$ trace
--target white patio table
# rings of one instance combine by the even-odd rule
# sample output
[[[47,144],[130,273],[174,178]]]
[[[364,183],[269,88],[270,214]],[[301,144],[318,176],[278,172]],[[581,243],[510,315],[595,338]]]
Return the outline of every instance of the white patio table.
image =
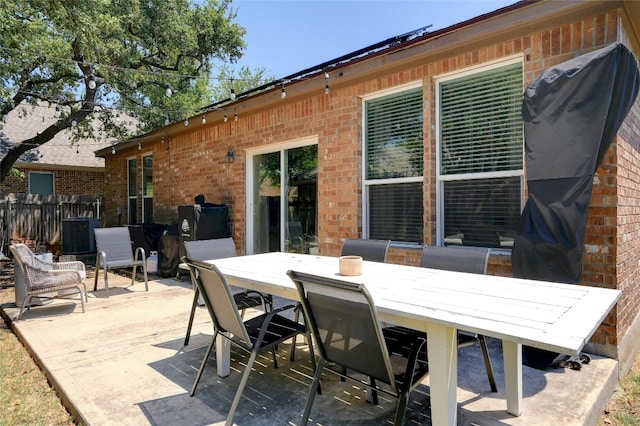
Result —
[[[433,425],[455,425],[457,412],[457,329],[464,330],[496,338],[502,339],[507,406],[507,412],[519,417],[522,410],[522,344],[570,355],[578,354],[619,298],[621,291],[593,287],[484,275],[471,274],[376,262],[364,262],[362,276],[345,277],[338,273],[338,258],[321,256],[275,252],[211,260],[226,277],[230,285],[251,289],[297,301],[299,297],[295,286],[286,274],[289,269],[366,284],[375,301],[381,321],[428,332],[427,346],[430,369],[431,412]],[[217,373],[223,377],[229,374],[230,355],[227,340],[219,338],[217,342]]]

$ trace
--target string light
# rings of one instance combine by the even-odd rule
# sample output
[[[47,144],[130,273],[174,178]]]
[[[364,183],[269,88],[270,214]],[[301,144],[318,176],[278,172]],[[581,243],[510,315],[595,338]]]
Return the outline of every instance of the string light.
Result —
[[[140,150],[141,150],[142,147],[140,142],[138,142],[137,149]]]
[[[96,87],[96,83],[94,74],[92,72],[88,80],[88,85],[89,89],[94,90]]]
[[[131,69],[58,58],[47,58],[63,61],[70,61],[75,64],[88,66],[91,72],[86,81],[87,87],[94,90],[98,86],[97,81],[101,81],[96,76],[94,70],[96,66],[121,70],[127,70],[140,75],[158,76],[177,77],[202,78],[199,76],[181,76],[176,74],[159,71],[152,72],[141,70]],[[268,81],[264,88],[256,88],[264,90],[268,86],[277,90],[277,85],[281,85],[280,97],[285,100],[287,95],[285,82],[298,82],[323,78],[325,82],[324,92],[327,96],[330,92],[330,76],[328,72],[312,75],[309,71],[306,75],[302,73],[292,78]],[[217,102],[206,108],[208,112],[224,110],[225,103],[237,100],[237,96],[234,85],[235,79],[231,78],[212,77],[213,79],[226,80],[231,83],[229,100]],[[94,103],[94,108],[93,114],[107,114],[116,121],[120,121],[120,110],[117,106]],[[64,109],[73,104],[79,105],[85,100],[81,99],[67,99],[59,97],[49,103],[55,104],[55,110],[62,114],[60,118],[65,118]],[[191,115],[194,111],[184,110],[157,109],[165,115],[164,126],[170,126],[172,121],[169,116]],[[155,83],[164,86],[167,97],[171,97],[173,92],[170,84],[159,82]],[[256,89],[252,89],[241,94],[243,100],[252,96]],[[207,121],[206,114],[202,114],[200,122],[204,125]],[[14,49],[0,47],[0,51],[7,50],[25,54]],[[75,128],[80,123],[74,118],[70,124]],[[229,115],[225,112],[223,116],[223,121],[228,123]],[[185,127],[189,127],[189,116],[183,122]],[[234,114],[234,121],[239,121],[237,110]],[[39,93],[32,93],[33,97],[43,97]],[[70,113],[74,111],[74,107],[71,106]],[[18,90],[18,92],[28,94],[24,91]],[[135,116],[135,108],[132,110]]]
[[[112,150],[111,151],[112,155],[115,155],[116,153],[116,151],[115,146],[112,146]]]

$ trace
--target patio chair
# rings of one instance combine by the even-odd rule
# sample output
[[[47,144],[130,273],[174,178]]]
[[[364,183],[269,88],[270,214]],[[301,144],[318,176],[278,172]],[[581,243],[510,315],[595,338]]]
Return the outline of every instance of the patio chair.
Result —
[[[263,351],[272,350],[273,354],[274,367],[277,368],[276,350],[277,346],[297,334],[304,333],[308,335],[309,345],[311,346],[311,337],[304,325],[295,322],[280,314],[294,307],[294,305],[285,306],[262,314],[245,321],[241,318],[239,310],[229,286],[224,276],[214,265],[189,259],[184,259],[188,266],[197,271],[196,278],[196,284],[201,294],[214,325],[215,332],[207,349],[190,393],[193,397],[203,372],[217,336],[221,335],[242,350],[251,354],[247,363],[226,420],[226,425],[231,425],[234,416],[258,353]],[[315,360],[312,354],[311,359],[315,369]],[[313,354],[312,347],[309,352]]]
[[[486,274],[487,266],[490,253],[490,248],[475,247],[425,246],[422,252],[420,266],[426,268],[446,270],[479,274]],[[463,331],[458,331],[458,348],[463,347],[470,346],[478,342],[480,346],[482,353],[488,378],[492,392],[497,392],[497,388],[485,337],[482,335],[471,334]]]
[[[79,293],[83,312],[85,312],[85,302],[87,298],[85,282],[86,272],[84,263],[77,261],[49,263],[38,259],[32,251],[24,244],[14,244],[9,247],[15,261],[22,272],[27,295],[23,299],[18,319],[21,319],[25,310],[30,309],[33,298],[38,298],[45,294],[59,292],[47,298],[67,298],[72,294]],[[62,294],[58,293],[63,290]]]
[[[428,373],[424,334],[417,331],[413,333],[408,332],[396,333],[392,330],[383,329],[377,315],[376,307],[364,284],[358,284],[289,270],[288,274],[297,287],[302,302],[306,320],[314,338],[319,359],[300,425],[306,425],[324,369],[364,385],[376,395],[380,392],[398,398],[398,403],[394,424],[398,425],[403,424],[409,393],[418,386]],[[389,386],[382,387],[376,384],[381,382]],[[353,373],[361,374],[363,377],[356,377]],[[347,369],[353,374],[344,374]]]
[[[345,239],[340,256],[346,256],[350,255],[361,256],[366,261],[372,261],[384,263],[386,261],[390,240],[358,239]],[[343,374],[346,374],[346,370],[343,370]]]
[[[146,264],[146,258],[144,250],[140,247],[135,247],[135,257],[132,250],[132,243],[128,227],[122,227],[95,228],[94,230],[97,253],[96,258],[96,268],[94,280],[94,291],[97,291],[98,280],[100,269],[104,270],[103,271],[105,286],[105,294],[107,298],[109,297],[108,276],[108,269],[133,267],[131,286],[135,283],[137,267],[141,266],[143,271],[145,286],[145,290],[149,291]]]
[[[289,248],[295,252],[300,253],[308,253],[309,243],[305,234],[301,223],[296,221],[289,221],[287,224],[287,238],[290,244]]]
[[[368,239],[370,240],[358,239],[345,239],[342,249],[341,256],[354,255],[361,256],[366,261],[385,262],[390,242],[389,240],[376,240]]]
[[[236,247],[232,237],[225,238],[189,241],[184,241],[184,245],[186,254],[186,258],[194,260],[203,261],[237,256]],[[264,295],[254,291],[245,290],[232,294],[236,303],[241,310],[241,316],[243,316],[245,309],[262,305],[265,312],[272,307],[272,299],[270,295]],[[204,303],[201,299],[200,293],[196,284],[196,271],[191,271],[190,275],[194,291],[194,296],[187,330],[185,338],[184,345],[188,345],[196,309],[200,305],[201,307]]]

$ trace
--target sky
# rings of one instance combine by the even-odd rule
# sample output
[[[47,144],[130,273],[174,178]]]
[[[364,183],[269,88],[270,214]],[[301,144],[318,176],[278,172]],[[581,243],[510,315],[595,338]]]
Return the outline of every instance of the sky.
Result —
[[[234,67],[246,66],[251,69],[264,68],[270,77],[279,79],[395,36],[401,35],[431,25],[428,31],[435,31],[511,4],[517,0],[234,0],[231,5],[237,12],[236,22],[247,29],[245,40],[247,47],[243,56]]]

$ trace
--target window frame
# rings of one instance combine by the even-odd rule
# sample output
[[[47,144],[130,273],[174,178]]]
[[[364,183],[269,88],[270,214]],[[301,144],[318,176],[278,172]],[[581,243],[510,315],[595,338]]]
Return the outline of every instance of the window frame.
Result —
[[[137,203],[138,199],[137,189],[138,161],[137,157],[131,157],[126,159],[127,179],[127,224],[132,225],[138,222],[137,220],[138,216],[138,207]],[[136,207],[135,212],[131,212],[131,201],[135,199]],[[134,176],[131,176],[131,169],[130,164],[133,160],[135,167]],[[133,182],[134,194],[131,194],[131,188],[132,178]],[[136,219],[131,223],[132,218]]]
[[[422,175],[414,177],[385,178],[377,179],[367,179],[367,102],[378,99],[417,89],[421,89],[422,93],[422,103],[423,125],[422,148],[424,154],[424,124],[425,105],[424,92],[424,82],[421,80],[405,84],[388,89],[371,93],[361,97],[362,103],[362,138],[361,142],[362,156],[361,160],[362,198],[362,239],[368,239],[370,235],[369,203],[370,195],[370,188],[373,186],[395,184],[418,183],[422,184],[423,207],[422,205],[423,217],[422,223],[423,229],[421,241],[410,242],[406,241],[392,241],[394,246],[403,246],[412,247],[419,246],[423,244],[425,229],[426,231],[424,216],[424,175],[426,168],[424,156],[423,159]]]
[[[53,172],[41,171],[29,171],[28,174],[29,179],[28,182],[28,188],[29,194],[40,195],[56,195],[55,186],[55,175]],[[32,175],[45,176],[51,176],[51,192],[46,194],[38,193],[33,192],[32,187]]]
[[[520,63],[522,67],[522,90],[524,94],[524,55],[514,55],[449,73],[434,76],[435,110],[435,133],[436,137],[435,148],[436,163],[435,168],[436,200],[436,245],[444,246],[445,211],[444,188],[445,182],[461,181],[515,177],[520,177],[520,213],[524,207],[525,203],[525,162],[524,125],[522,129],[521,146],[522,164],[521,168],[506,171],[450,174],[442,174],[441,160],[441,139],[442,135],[441,122],[441,106],[440,87],[441,83],[479,74],[487,71]],[[492,252],[500,252],[511,253],[511,247],[502,247],[498,248],[492,248]]]
[[[142,154],[140,164],[141,162],[141,176],[142,212],[142,223],[153,223],[153,188],[154,184],[153,179],[153,153]],[[147,174],[145,160],[150,157],[151,159],[151,169],[150,173],[151,185],[151,193],[150,196],[147,192],[146,182]],[[152,222],[148,222],[146,221],[148,213],[146,205],[148,200],[150,200],[151,206],[151,216]]]

